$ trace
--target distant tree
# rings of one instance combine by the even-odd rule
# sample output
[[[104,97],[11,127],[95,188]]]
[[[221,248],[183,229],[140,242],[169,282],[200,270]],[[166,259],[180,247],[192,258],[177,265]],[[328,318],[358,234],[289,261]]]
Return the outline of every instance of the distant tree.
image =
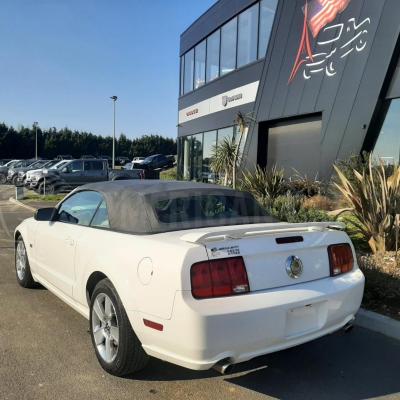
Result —
[[[38,153],[40,157],[47,158],[53,158],[60,154],[70,154],[74,157],[79,157],[84,154],[90,154],[95,156],[106,155],[111,156],[112,150],[112,138],[108,136],[95,135],[90,132],[73,131],[67,127],[59,130],[53,127],[47,130],[38,129]],[[4,123],[0,123],[0,158],[30,158],[35,156],[35,128],[20,126],[17,130],[10,126],[8,126]],[[146,156],[157,153],[168,154],[176,154],[176,141],[170,138],[166,138],[159,135],[145,135],[142,137],[131,140],[122,132],[116,143],[116,155],[128,157],[137,156]]]

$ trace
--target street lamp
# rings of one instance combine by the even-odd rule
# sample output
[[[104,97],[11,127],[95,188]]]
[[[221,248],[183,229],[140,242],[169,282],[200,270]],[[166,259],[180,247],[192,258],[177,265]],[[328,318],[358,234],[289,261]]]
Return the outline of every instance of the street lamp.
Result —
[[[37,161],[38,157],[38,133],[37,135],[38,129],[38,123],[36,120],[33,124],[33,125],[35,128],[35,158]]]
[[[113,96],[109,97],[113,100],[114,110],[114,120],[113,137],[112,156],[112,167],[114,170],[115,166],[115,139],[116,121],[116,102],[118,98],[117,96]]]

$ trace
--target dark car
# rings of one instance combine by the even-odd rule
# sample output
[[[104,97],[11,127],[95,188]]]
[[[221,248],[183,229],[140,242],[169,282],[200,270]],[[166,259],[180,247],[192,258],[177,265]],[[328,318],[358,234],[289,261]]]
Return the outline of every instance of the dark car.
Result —
[[[167,158],[165,155],[158,154],[147,157],[141,164],[133,164],[139,168],[156,170],[157,169],[163,169],[172,168],[174,164],[172,160]]]
[[[116,161],[118,165],[123,166],[129,162],[130,162],[130,159],[127,157],[120,156],[116,158]]]

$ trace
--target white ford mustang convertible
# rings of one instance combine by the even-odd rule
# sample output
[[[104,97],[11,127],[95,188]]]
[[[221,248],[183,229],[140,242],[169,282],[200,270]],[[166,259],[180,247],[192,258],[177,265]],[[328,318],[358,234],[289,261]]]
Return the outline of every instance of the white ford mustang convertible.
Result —
[[[22,287],[31,288],[40,283],[89,320],[92,343],[101,366],[110,373],[121,376],[140,370],[152,356],[195,370],[204,370],[213,367],[224,372],[230,365],[307,342],[351,325],[362,299],[365,278],[357,266],[351,241],[337,224],[323,223],[292,224],[275,222],[256,202],[251,195],[218,186],[185,182],[137,181],[119,181],[90,184],[76,189],[55,208],[41,209],[17,227],[15,233],[17,280]]]

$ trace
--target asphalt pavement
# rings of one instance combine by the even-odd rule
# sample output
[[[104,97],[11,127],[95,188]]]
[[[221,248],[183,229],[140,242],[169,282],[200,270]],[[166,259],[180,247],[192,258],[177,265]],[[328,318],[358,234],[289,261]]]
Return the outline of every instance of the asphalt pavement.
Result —
[[[45,289],[26,290],[19,287],[15,279],[13,243],[13,230],[20,221],[32,215],[30,211],[8,202],[12,189],[3,185],[0,189],[0,400],[47,399],[94,399],[98,400],[107,399],[117,400],[130,399],[272,399],[360,399],[373,398],[400,399],[400,342],[361,328],[356,328],[350,333],[340,332],[301,346],[263,357],[238,365],[230,375],[222,376],[213,371],[195,372],[153,359],[145,370],[133,376],[124,379],[111,376],[105,373],[98,364],[91,345],[87,321]]]

